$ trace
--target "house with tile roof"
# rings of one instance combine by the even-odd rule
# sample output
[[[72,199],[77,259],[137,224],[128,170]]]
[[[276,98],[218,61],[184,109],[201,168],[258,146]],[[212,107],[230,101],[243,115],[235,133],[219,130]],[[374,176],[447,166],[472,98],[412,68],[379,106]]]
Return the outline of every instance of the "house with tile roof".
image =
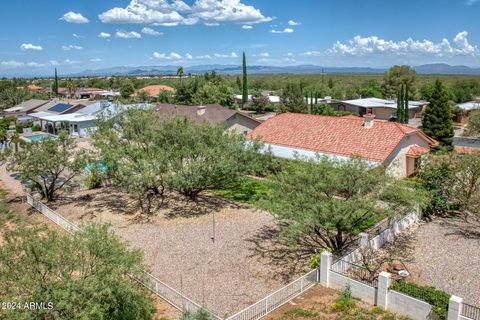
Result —
[[[226,108],[218,104],[212,104],[196,106],[191,106],[168,104],[158,104],[156,109],[160,116],[161,117],[184,117],[192,120],[198,123],[208,122],[214,125],[220,124],[224,124],[227,130],[231,130],[242,134],[246,134],[250,132],[255,128],[260,125],[261,122],[247,114],[239,111]]]
[[[247,139],[261,141],[272,151],[275,156],[289,159],[302,158],[315,158],[319,156],[325,156],[333,160],[345,160],[352,157],[358,157],[364,159],[373,165],[384,165],[392,175],[398,177],[410,176],[416,172],[422,155],[429,152],[430,147],[437,146],[438,142],[424,134],[421,130],[399,123],[375,119],[375,115],[367,114],[363,117],[350,116],[338,117],[291,113],[284,113],[267,120],[247,135]]]

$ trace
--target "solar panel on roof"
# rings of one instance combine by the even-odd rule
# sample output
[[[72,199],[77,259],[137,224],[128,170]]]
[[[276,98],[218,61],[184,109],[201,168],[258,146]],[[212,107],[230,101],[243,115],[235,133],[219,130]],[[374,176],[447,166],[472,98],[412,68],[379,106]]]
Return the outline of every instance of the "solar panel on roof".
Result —
[[[56,105],[48,109],[50,111],[60,113],[65,111],[72,107],[74,105],[61,103],[60,104],[56,104]]]

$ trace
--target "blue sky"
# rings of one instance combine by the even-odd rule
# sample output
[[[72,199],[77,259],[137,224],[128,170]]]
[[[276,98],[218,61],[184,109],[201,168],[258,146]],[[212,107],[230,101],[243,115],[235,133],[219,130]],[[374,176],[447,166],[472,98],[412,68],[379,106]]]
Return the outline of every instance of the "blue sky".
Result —
[[[3,2],[0,14],[0,76],[45,74],[57,67],[61,74],[115,66],[229,64],[241,64],[241,51],[246,50],[249,64],[264,65],[287,65],[310,64],[325,66],[358,66],[383,67],[401,63],[415,65],[440,62],[480,67],[480,0],[286,0],[67,0],[49,0],[47,5],[44,1],[19,0]]]

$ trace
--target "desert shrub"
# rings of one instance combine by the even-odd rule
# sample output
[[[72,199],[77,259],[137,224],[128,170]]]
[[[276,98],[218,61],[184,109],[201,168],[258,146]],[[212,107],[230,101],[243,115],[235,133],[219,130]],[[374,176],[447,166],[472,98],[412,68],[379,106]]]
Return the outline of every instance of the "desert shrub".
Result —
[[[352,309],[356,306],[356,302],[353,297],[352,295],[351,288],[347,285],[343,291],[342,291],[337,299],[335,304],[331,307],[331,311],[336,312],[346,312]]]
[[[200,309],[195,312],[187,311],[183,312],[180,318],[180,320],[213,320],[215,319],[211,313],[208,310],[204,309]]]
[[[299,308],[295,308],[289,310],[285,312],[281,319],[288,319],[307,318],[313,318],[318,316],[318,312],[316,310],[310,309],[311,310]]]
[[[391,289],[397,291],[426,302],[432,305],[432,311],[436,314],[437,318],[435,319],[443,320],[447,319],[447,313],[450,295],[442,291],[438,290],[433,287],[427,286],[420,286],[413,283],[409,283],[402,281],[397,281],[392,283]]]
[[[32,131],[37,132],[37,131],[41,131],[41,126],[39,125],[33,125],[32,127]]]

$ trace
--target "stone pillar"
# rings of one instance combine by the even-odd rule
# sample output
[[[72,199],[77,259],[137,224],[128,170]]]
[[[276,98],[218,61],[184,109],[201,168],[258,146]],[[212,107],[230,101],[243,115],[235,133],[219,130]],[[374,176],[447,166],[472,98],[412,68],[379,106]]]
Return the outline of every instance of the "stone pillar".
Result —
[[[363,248],[368,246],[369,244],[369,234],[363,232],[359,234],[359,244],[360,248]]]
[[[381,272],[379,275],[378,280],[377,301],[377,306],[383,310],[387,310],[388,306],[388,291],[391,284],[391,274],[387,272]]]
[[[332,263],[332,253],[331,253],[327,251],[323,251],[321,254],[320,269],[320,284],[328,288],[329,286],[329,276]]]
[[[462,307],[463,299],[459,297],[452,295],[449,300],[448,313],[447,320],[459,320],[462,311]]]

